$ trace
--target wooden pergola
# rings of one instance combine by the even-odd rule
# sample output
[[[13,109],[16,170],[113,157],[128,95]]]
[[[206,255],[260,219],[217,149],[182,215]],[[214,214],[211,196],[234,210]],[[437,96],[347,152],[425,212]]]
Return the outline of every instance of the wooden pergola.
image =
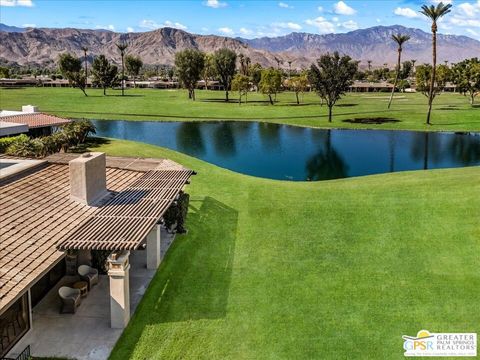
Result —
[[[136,250],[152,229],[161,219],[165,212],[177,197],[194,172],[190,170],[152,170],[144,174],[129,186],[102,205],[100,209],[81,226],[59,245],[59,250]]]

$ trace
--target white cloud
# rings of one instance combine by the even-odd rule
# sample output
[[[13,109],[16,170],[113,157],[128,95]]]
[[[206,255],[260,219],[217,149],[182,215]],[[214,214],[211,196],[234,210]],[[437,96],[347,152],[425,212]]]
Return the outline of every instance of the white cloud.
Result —
[[[438,3],[443,2],[445,4],[450,4],[454,1],[452,0],[431,0],[429,1],[435,4],[440,4]]]
[[[339,21],[339,18],[335,16],[335,17],[332,18],[332,21],[337,22]]]
[[[476,27],[480,27],[480,20],[472,19],[463,19],[455,17],[454,17],[449,20],[449,21],[451,24],[459,26],[465,26]]]
[[[381,23],[383,21],[379,18],[377,18],[376,21],[377,23]]]
[[[162,26],[153,20],[145,19],[139,23],[139,27],[152,30],[155,29],[159,28]]]
[[[449,24],[454,26],[467,27],[476,27],[480,28],[480,0],[475,1],[477,2],[464,2],[453,8],[452,13],[446,16],[445,21]]]
[[[419,14],[410,8],[406,7],[404,8],[398,7],[394,10],[394,14],[405,17],[410,18],[415,18],[419,16]]]
[[[132,27],[127,27],[127,32],[129,33],[134,32],[134,28]]]
[[[348,30],[356,30],[358,29],[358,25],[355,21],[351,20],[344,22],[340,25],[344,28]]]
[[[294,7],[284,2],[279,2],[278,5],[279,7],[284,8],[292,8]]]
[[[206,0],[208,1],[204,2],[204,5],[213,8],[220,8],[228,6],[226,2],[222,2],[217,0]]]
[[[308,25],[316,27],[319,33],[323,34],[328,33],[333,33],[335,32],[335,28],[334,24],[330,22],[326,19],[320,16],[314,19],[308,19],[304,22]]]
[[[97,25],[96,24],[95,29],[101,29],[106,30],[115,31],[115,29],[114,25],[110,24],[111,25]]]
[[[153,20],[145,19],[140,22],[139,27],[147,29],[154,30],[159,28],[166,27],[174,28],[182,30],[186,30],[188,27],[178,22],[173,22],[169,20],[167,20],[162,24],[160,24]]]
[[[23,24],[22,27],[29,28],[35,28],[36,26],[36,24],[28,23],[27,24]]]
[[[273,23],[272,26],[284,29],[296,30],[297,31],[302,29],[302,26],[296,23],[292,22],[281,22],[277,23]]]
[[[334,11],[336,14],[345,15],[352,15],[356,14],[356,10],[349,6],[343,1],[339,1],[338,3],[334,4]]]
[[[321,6],[318,6],[317,9],[319,12],[323,12],[324,10],[325,9]]]
[[[249,36],[253,34],[253,31],[249,29],[243,27],[239,29],[240,34],[241,34],[245,36]]]
[[[28,7],[33,7],[34,5],[32,1],[33,0],[0,0],[0,6],[13,7],[17,6]]]
[[[178,22],[174,22],[167,20],[166,20],[162,26],[163,27],[167,27],[174,28],[182,30],[187,30],[188,28],[188,27]]]
[[[461,4],[457,6],[457,14],[461,16],[462,15],[463,15],[469,18],[479,18],[480,16],[480,0],[479,0],[475,3],[470,3],[466,2]]]
[[[228,27],[222,27],[218,29],[219,32],[224,34],[227,35],[233,35],[234,33],[233,29],[232,29]]]

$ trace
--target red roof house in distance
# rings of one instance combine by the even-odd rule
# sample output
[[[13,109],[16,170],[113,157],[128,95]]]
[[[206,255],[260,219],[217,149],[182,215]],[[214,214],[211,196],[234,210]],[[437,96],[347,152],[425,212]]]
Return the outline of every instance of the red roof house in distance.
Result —
[[[22,111],[16,111],[2,110],[0,113],[0,136],[7,136],[16,135],[22,133],[27,133],[32,136],[43,136],[51,134],[55,128],[68,124],[71,120],[40,112],[39,112],[37,106],[27,105],[22,107]]]

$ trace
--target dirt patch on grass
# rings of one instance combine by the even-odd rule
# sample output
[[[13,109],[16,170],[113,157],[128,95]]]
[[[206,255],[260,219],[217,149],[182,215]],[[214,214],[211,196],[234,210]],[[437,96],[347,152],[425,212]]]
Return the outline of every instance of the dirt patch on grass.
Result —
[[[399,122],[401,121],[393,118],[381,117],[376,117],[372,118],[368,117],[369,118],[361,118],[347,119],[342,121],[345,122],[359,124],[375,124],[392,123]]]

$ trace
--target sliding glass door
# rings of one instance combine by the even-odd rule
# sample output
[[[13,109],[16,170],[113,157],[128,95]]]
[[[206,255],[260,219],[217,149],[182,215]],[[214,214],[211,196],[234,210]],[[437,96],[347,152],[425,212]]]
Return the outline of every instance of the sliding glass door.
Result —
[[[28,293],[26,293],[8,308],[5,312],[0,315],[0,332],[1,336],[0,349],[0,357],[5,356],[6,354],[13,346],[29,329],[29,316]]]

